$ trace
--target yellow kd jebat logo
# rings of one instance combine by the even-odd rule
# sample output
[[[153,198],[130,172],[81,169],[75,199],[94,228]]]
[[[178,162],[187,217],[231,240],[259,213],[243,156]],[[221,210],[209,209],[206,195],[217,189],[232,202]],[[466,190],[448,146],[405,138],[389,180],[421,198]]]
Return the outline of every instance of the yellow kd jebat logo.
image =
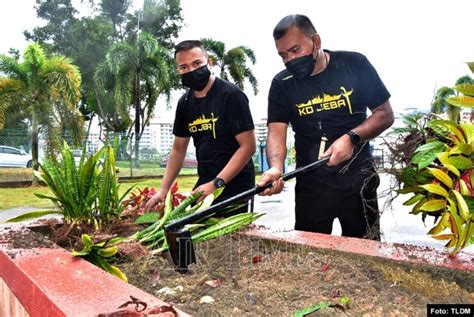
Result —
[[[219,117],[215,118],[214,117],[213,113],[211,113],[211,118],[207,118],[203,115],[192,122],[188,124],[188,128],[190,132],[190,133],[194,133],[204,131],[212,130],[213,134],[213,138],[216,139],[215,124]]]
[[[349,96],[352,94],[353,90],[347,91],[344,87],[340,87],[342,93],[338,95],[333,95],[323,94],[322,98],[319,96],[315,97],[304,103],[298,104],[296,106],[298,109],[298,114],[301,116],[309,115],[315,112],[325,111],[339,108],[344,107],[348,107],[350,114],[352,114],[352,109],[350,100]]]

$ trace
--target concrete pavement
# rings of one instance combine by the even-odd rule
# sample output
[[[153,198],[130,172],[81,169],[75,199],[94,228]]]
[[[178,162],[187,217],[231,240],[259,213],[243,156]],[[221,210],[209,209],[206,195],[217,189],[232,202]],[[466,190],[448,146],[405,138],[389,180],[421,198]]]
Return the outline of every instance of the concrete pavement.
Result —
[[[391,205],[382,209],[386,201],[386,193],[391,180],[389,175],[381,173],[380,177],[381,183],[378,189],[379,195],[379,206],[382,211],[381,221],[382,241],[393,243],[403,243],[429,247],[443,251],[445,242],[436,240],[427,235],[433,224],[434,217],[427,217],[425,225],[420,215],[415,215],[409,214],[411,209],[410,206],[404,206],[403,202],[409,199],[412,195],[403,195],[396,198]],[[256,224],[263,225],[276,230],[289,230],[294,228],[294,191],[295,181],[290,181],[285,184],[284,190],[278,195],[262,197],[258,195],[255,199],[255,206],[254,211],[266,214],[256,221]],[[332,235],[341,235],[341,228],[337,218],[334,223]],[[466,249],[466,251],[474,253],[474,244]]]

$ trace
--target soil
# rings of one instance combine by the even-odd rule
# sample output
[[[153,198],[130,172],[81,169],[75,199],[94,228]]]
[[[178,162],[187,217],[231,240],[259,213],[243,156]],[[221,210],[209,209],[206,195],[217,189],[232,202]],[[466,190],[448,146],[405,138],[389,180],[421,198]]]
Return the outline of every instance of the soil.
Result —
[[[137,243],[120,244],[120,257],[117,265],[125,272],[130,283],[195,316],[291,316],[299,310],[325,301],[333,306],[316,311],[317,316],[324,315],[417,316],[426,316],[426,304],[431,303],[474,303],[474,274],[444,269],[436,269],[372,258],[252,238],[237,234],[233,234],[209,241],[195,244],[197,264],[191,265],[188,273],[180,274],[175,271],[167,253],[153,256]],[[92,226],[65,226],[50,220],[46,226],[35,228],[36,232],[27,235],[7,228],[0,235],[0,242],[11,241],[15,248],[55,247],[43,234],[48,233],[52,240],[69,249],[80,249],[80,234],[86,232],[91,234],[97,242],[115,235],[127,236],[137,230],[137,226],[126,222],[110,224],[100,232],[95,232]],[[341,299],[349,299],[348,304],[341,303]]]
[[[149,292],[191,314],[198,316],[291,316],[299,310],[323,302],[331,302],[335,306],[319,310],[317,315],[329,315],[340,314],[381,316],[402,315],[412,316],[426,315],[426,304],[431,303],[474,303],[474,274],[466,274],[461,278],[462,284],[441,278],[451,276],[445,272],[433,272],[412,266],[393,263],[372,258],[346,254],[325,252],[318,249],[253,239],[239,235],[231,235],[195,245],[198,263],[191,266],[189,273],[181,274],[174,271],[167,254],[156,256],[146,256],[137,261],[118,264],[129,278],[130,283]],[[213,303],[200,303],[204,296],[211,296]],[[340,302],[343,297],[349,298],[349,304],[341,306]]]

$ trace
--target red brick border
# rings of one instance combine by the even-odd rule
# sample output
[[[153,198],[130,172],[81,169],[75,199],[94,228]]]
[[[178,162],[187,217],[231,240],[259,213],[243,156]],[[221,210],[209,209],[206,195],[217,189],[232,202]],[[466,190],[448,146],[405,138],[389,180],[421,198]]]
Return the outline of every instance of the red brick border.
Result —
[[[130,300],[131,295],[147,303],[149,307],[169,305],[159,299],[115,277],[84,260],[74,257],[67,251],[58,247],[52,248],[12,249],[9,245],[0,243],[0,275],[31,317],[79,316],[78,317],[90,316],[117,311],[120,305]],[[181,317],[190,315],[176,309]],[[170,316],[168,312],[155,316]]]
[[[461,252],[453,256],[446,252],[439,251],[426,247],[403,244],[392,244],[369,240],[307,232],[299,231],[277,231],[259,228],[246,231],[245,234],[251,237],[274,240],[324,249],[339,251],[382,258],[395,261],[399,261],[443,267],[451,269],[470,271],[474,271],[474,253]]]

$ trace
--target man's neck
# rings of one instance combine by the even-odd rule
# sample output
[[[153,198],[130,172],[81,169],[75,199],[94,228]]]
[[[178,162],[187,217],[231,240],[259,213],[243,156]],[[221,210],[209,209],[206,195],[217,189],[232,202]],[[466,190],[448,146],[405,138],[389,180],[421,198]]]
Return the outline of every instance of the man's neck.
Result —
[[[329,62],[330,54],[321,49],[320,53],[318,55],[319,57],[315,65],[312,75],[314,75],[318,74],[322,72],[327,68]]]
[[[199,91],[194,91],[194,93],[195,97],[200,98],[201,98],[205,97],[211,88],[214,82],[216,77],[213,75],[211,75],[208,82],[203,90]]]

